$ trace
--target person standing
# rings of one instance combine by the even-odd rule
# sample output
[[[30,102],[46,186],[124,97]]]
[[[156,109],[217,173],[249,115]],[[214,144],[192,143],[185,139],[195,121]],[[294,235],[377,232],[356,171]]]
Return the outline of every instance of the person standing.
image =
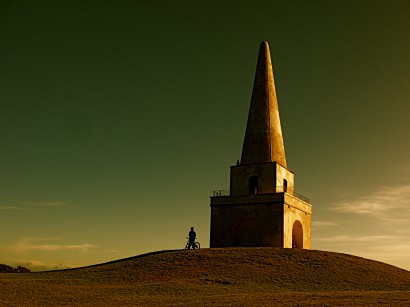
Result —
[[[191,227],[189,233],[189,240],[188,249],[191,249],[191,245],[193,250],[194,249],[195,249],[196,232],[194,231],[194,227]]]

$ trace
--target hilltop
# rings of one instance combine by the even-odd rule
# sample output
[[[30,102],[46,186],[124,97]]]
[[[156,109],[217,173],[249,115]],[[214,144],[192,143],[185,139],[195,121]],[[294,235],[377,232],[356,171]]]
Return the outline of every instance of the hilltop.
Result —
[[[345,254],[312,250],[268,248],[227,248],[223,249],[206,249],[191,251],[184,250],[156,252],[83,268],[56,271],[21,274],[0,274],[0,281],[2,292],[0,303],[6,305],[56,305],[60,304],[79,305],[156,305],[184,304],[208,305],[212,304],[255,305],[308,305],[323,304],[342,305],[385,304],[408,305],[410,301],[410,272],[387,264]]]

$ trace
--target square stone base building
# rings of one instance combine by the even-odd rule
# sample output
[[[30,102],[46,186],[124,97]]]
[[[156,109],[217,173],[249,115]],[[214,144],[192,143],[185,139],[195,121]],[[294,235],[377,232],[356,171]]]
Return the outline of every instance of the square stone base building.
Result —
[[[287,167],[277,99],[274,83],[273,73],[268,42],[261,42],[256,71],[241,159],[236,165],[231,167],[229,191],[215,191],[211,199],[211,224],[210,247],[259,247],[310,248],[311,212],[312,208],[309,200],[295,192],[294,175]]]

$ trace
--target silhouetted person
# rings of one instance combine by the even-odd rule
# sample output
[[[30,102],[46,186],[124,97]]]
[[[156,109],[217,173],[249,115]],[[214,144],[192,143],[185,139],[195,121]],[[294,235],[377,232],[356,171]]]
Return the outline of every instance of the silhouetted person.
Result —
[[[192,250],[193,249],[195,249],[195,245],[196,233],[194,230],[194,227],[191,227],[191,230],[189,232],[189,240],[188,249],[190,249],[192,245]]]

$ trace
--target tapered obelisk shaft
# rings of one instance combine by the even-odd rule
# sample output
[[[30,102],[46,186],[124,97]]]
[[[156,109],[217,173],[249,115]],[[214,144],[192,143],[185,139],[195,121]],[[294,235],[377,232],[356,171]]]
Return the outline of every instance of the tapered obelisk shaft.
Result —
[[[255,164],[269,162],[276,162],[285,167],[287,167],[281,126],[278,105],[275,88],[269,46],[265,40],[260,45],[252,95],[243,147],[241,161],[241,165]]]

